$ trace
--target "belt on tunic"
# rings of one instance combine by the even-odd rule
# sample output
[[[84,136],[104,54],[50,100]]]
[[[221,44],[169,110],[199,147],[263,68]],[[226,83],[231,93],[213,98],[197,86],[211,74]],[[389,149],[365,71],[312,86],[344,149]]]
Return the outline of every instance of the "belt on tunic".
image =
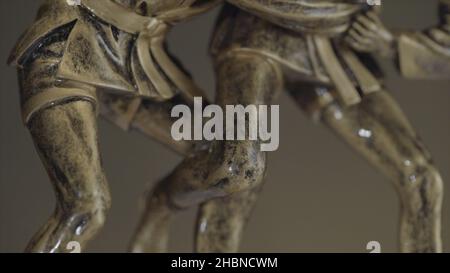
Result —
[[[170,25],[176,22],[203,12],[211,8],[220,3],[220,0],[209,1],[199,5],[180,8],[165,12],[155,16],[144,16],[139,14],[132,10],[112,1],[81,0],[81,5],[98,18],[128,33],[137,35],[135,47],[137,54],[137,60],[148,78],[154,87],[154,90],[149,87],[147,82],[137,77],[135,79],[138,90],[141,95],[148,96],[152,96],[152,92],[156,91],[158,96],[164,99],[168,99],[174,96],[175,92],[162,74],[163,72],[186,97],[201,96],[205,95],[193,82],[170,58],[164,49],[164,39]]]
[[[368,94],[372,92],[380,90],[382,87],[380,83],[359,59],[351,49],[344,45],[338,45],[336,49],[333,47],[332,42],[329,37],[323,36],[314,36],[313,40],[320,59],[323,64],[326,71],[337,90],[336,90],[342,102],[347,106],[356,104],[361,101],[361,97],[354,84],[347,73],[342,63],[337,56],[335,50],[339,51],[339,53],[345,64],[349,68],[349,72],[352,73],[363,95],[364,94]]]

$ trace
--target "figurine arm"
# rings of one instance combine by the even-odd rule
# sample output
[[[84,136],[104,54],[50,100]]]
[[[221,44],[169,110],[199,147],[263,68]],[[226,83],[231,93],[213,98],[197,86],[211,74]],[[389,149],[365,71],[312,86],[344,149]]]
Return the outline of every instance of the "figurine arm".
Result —
[[[420,79],[450,79],[450,0],[440,0],[440,22],[438,26],[426,30],[422,32],[410,33],[404,33],[398,36],[398,61],[399,69],[405,77]]]
[[[386,58],[395,58],[398,54],[398,37],[388,29],[385,26],[377,14],[373,10],[356,17],[349,30],[346,38],[345,39],[350,46],[357,51],[367,53],[373,53]]]
[[[365,14],[358,16],[350,29],[346,38],[347,43],[354,49],[361,52],[368,52],[377,54],[383,57],[391,58],[396,61],[401,72],[405,77],[419,79],[448,79],[450,76],[450,0],[441,0],[439,8],[441,17],[439,25],[419,32],[409,32],[393,33],[388,30],[374,12],[369,12]]]

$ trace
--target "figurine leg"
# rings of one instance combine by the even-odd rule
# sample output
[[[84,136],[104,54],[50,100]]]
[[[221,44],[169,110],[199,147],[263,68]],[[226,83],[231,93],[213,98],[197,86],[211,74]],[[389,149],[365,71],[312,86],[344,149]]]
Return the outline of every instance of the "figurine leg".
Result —
[[[185,156],[198,146],[203,145],[198,141],[190,141],[186,140],[176,141],[171,137],[171,128],[176,119],[170,116],[173,107],[180,104],[191,106],[192,101],[189,101],[182,96],[178,95],[166,101],[158,101],[147,99],[140,100],[139,98],[114,94],[103,94],[99,100],[102,118],[103,117],[126,130],[134,130],[164,145],[181,155]]]
[[[443,184],[439,173],[433,163],[429,153],[394,99],[386,91],[379,91],[365,96],[360,104],[345,108],[335,102],[331,102],[321,110],[321,120],[326,125],[390,179],[394,184],[401,202],[400,243],[402,252],[442,252],[441,235],[441,207],[443,196]],[[323,87],[305,86],[292,94],[301,105],[308,107],[313,102],[300,93],[314,92],[319,87],[322,100],[325,93]]]
[[[131,250],[135,252],[163,252],[167,250],[167,233],[170,216],[178,210],[187,208],[215,198],[226,197],[236,193],[248,191],[261,185],[262,180],[265,172],[266,156],[260,149],[259,141],[243,140],[245,141],[213,141],[209,150],[201,150],[188,157],[166,178],[161,181],[148,196],[145,214],[142,218],[131,245]],[[218,91],[217,104],[222,106],[229,105],[269,104],[281,88],[281,79],[279,68],[259,56],[251,56],[238,55],[226,60],[218,66]],[[214,213],[208,213],[205,217],[216,217]],[[221,214],[221,210],[213,209],[217,213]]]
[[[174,106],[181,104],[190,106],[193,103],[188,101],[180,95],[166,101],[161,101],[143,100],[142,102],[131,97],[125,97],[112,94],[101,96],[101,115],[115,124],[125,128],[137,131],[150,138],[159,142],[183,156],[187,156],[195,151],[196,147],[201,147],[208,144],[197,141],[189,141],[185,140],[179,141],[175,141],[171,135],[171,127],[175,120],[171,115],[171,111]],[[155,249],[160,249],[167,244],[169,229],[168,214],[163,207],[161,210],[154,209],[150,211],[150,207],[146,205],[142,214],[143,215],[140,226],[146,226],[146,228],[140,228],[141,240],[144,240],[143,237],[151,235],[152,243]],[[160,224],[154,225],[147,225],[142,221],[149,221]],[[146,192],[144,198],[149,194]],[[133,234],[133,238],[137,236]],[[152,227],[157,226],[157,228]]]
[[[237,252],[244,226],[249,216],[256,201],[260,188],[256,188],[245,192],[234,194],[228,197],[214,199],[202,205],[198,214],[198,219],[196,235],[196,249],[200,252]],[[174,141],[170,134],[171,127],[175,119],[170,116],[171,109],[178,104],[190,104],[181,98],[176,97],[168,102],[157,102],[147,101],[142,103],[132,123],[132,128],[160,142],[179,153],[185,156],[195,151],[196,147],[207,146],[207,142],[179,141]],[[166,245],[169,231],[168,220],[163,218],[159,221],[167,223],[161,226],[167,228],[162,228],[155,231],[148,230],[145,234],[151,234],[158,231],[158,236],[152,235],[154,245]],[[157,215],[153,217],[147,217],[151,222],[156,222]],[[148,213],[145,210],[144,215]]]
[[[105,176],[102,167],[97,142],[97,123],[94,103],[88,101],[80,100],[57,105],[41,110],[34,114],[28,125],[37,150],[52,181],[56,196],[56,209],[48,221],[33,238],[26,249],[27,252],[68,252],[68,243],[74,241],[78,242],[83,250],[88,242],[97,233],[104,223],[106,213],[110,205],[110,197]]]
[[[226,197],[213,199],[202,204],[199,209],[195,237],[196,240],[195,245],[196,252],[203,253],[233,253],[238,252],[241,240],[244,232],[245,226],[251,214],[263,185],[253,189],[231,195]]]

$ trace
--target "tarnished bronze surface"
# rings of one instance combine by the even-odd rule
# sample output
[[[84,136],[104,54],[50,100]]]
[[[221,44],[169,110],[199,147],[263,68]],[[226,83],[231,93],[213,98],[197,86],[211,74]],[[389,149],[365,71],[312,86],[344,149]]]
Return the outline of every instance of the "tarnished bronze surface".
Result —
[[[170,128],[174,120],[170,116],[170,108],[179,103],[191,105],[192,96],[202,94],[189,77],[170,60],[163,47],[164,38],[170,26],[184,19],[206,11],[223,1],[138,0],[81,0],[81,6],[69,6],[65,0],[45,0],[35,23],[21,39],[11,55],[10,62],[19,67],[23,116],[53,183],[57,198],[56,210],[45,226],[36,234],[26,250],[33,252],[65,252],[68,242],[79,241],[83,249],[103,224],[110,201],[97,144],[96,111],[124,129],[137,130],[159,141],[186,156],[182,163],[146,195],[145,209],[129,249],[135,252],[166,252],[170,220],[177,211],[196,205],[201,205],[196,230],[196,252],[237,252],[245,225],[262,187],[268,155],[260,150],[260,141],[214,141],[210,143],[176,142],[170,137]],[[211,49],[218,81],[216,104],[266,105],[274,103],[282,90],[287,90],[304,110],[331,129],[394,183],[401,202],[400,246],[403,252],[442,252],[440,233],[442,182],[428,152],[397,104],[385,90],[379,70],[368,53],[374,52],[399,59],[400,68],[407,77],[429,77],[441,74],[441,78],[448,78],[449,0],[441,0],[441,25],[423,33],[393,35],[382,24],[365,0],[282,0],[274,2],[265,0],[230,0],[224,8],[216,27]]]
[[[439,7],[439,25],[422,31],[398,31],[392,32],[386,28],[378,17],[373,11],[359,16],[349,32],[349,36],[347,40],[352,47],[357,50],[363,52],[372,52],[395,60],[401,73],[407,78],[420,79],[450,79],[450,0],[440,0]]]
[[[442,181],[426,149],[395,101],[385,91],[377,69],[369,56],[359,56],[354,49],[345,28],[351,26],[354,18],[366,15],[368,8],[364,3],[350,3],[346,1],[321,1],[316,5],[309,3],[315,12],[308,14],[300,8],[306,1],[287,1],[272,9],[268,1],[235,1],[248,12],[241,11],[231,6],[225,7],[219,20],[212,45],[212,51],[218,75],[218,104],[222,105],[233,89],[230,103],[241,104],[260,103],[260,99],[251,95],[260,93],[271,98],[280,88],[266,88],[274,83],[266,79],[279,79],[277,86],[283,83],[302,108],[326,125],[358,151],[393,183],[399,195],[402,210],[400,232],[401,250],[405,252],[442,252],[440,232],[442,193]],[[233,187],[237,175],[248,169],[258,168],[265,159],[253,160],[259,152],[256,146],[248,146],[247,142],[233,143],[213,144],[209,152],[186,159],[161,185],[175,185],[170,187],[161,186],[151,195],[149,200],[158,200],[157,205],[149,205],[140,227],[132,249],[136,251],[165,251],[164,244],[154,245],[159,233],[147,233],[160,225],[150,217],[162,207],[184,207],[218,196],[217,185],[226,190]],[[196,251],[213,251],[232,252],[238,249],[242,228],[256,198],[251,195],[259,187],[250,185],[242,194],[209,200],[202,205],[197,228]],[[332,10],[336,12],[345,6],[353,15],[337,21],[333,13],[321,17],[321,23],[331,26],[347,26],[343,29],[330,27],[334,32],[324,35],[322,28],[305,30],[285,21],[283,16],[305,20],[314,19],[316,15]],[[273,70],[264,69],[267,65],[263,60],[270,60]],[[238,177],[241,185],[248,185],[244,177]],[[244,194],[250,194],[245,202],[240,201]],[[286,13],[272,13],[283,8]],[[245,153],[235,152],[247,148]],[[268,19],[276,25],[260,19]],[[291,26],[287,31],[285,23]],[[220,166],[229,172],[221,171]],[[289,17],[291,12],[297,15]]]
[[[189,99],[195,95],[201,96],[202,92],[182,70],[168,56],[164,48],[165,37],[171,26],[198,13],[211,9],[219,1],[208,1],[196,4],[201,1],[170,1],[171,5],[164,5],[159,9],[149,8],[154,1],[135,1],[131,0],[107,1],[82,0],[80,6],[71,6],[64,0],[46,0],[40,10],[36,21],[21,38],[11,54],[9,62],[18,66],[26,77],[39,77],[35,80],[29,78],[27,82],[47,82],[34,88],[33,96],[28,96],[22,101],[25,123],[37,111],[51,103],[69,98],[92,97],[92,94],[83,94],[84,88],[77,86],[81,83],[91,85],[101,92],[119,92],[124,95],[132,95],[157,100],[169,99],[179,92]],[[47,90],[53,87],[59,87],[65,89],[57,94],[48,95]],[[29,93],[28,88],[23,88]]]
[[[24,33],[11,54],[9,62],[17,66],[20,80],[21,100],[24,122],[28,126],[57,193],[57,208],[49,221],[35,236],[26,249],[31,252],[67,252],[66,245],[72,241],[80,242],[82,250],[103,224],[110,201],[97,147],[96,118],[98,113],[126,130],[134,129],[152,137],[180,153],[187,154],[195,145],[185,142],[176,142],[170,136],[170,130],[173,120],[170,116],[171,107],[176,104],[191,104],[192,96],[201,94],[187,75],[172,62],[163,48],[164,39],[169,27],[178,22],[214,7],[220,1],[162,1],[106,0],[98,1],[82,0],[80,6],[72,6],[65,0],[45,0],[40,9],[35,23]]]

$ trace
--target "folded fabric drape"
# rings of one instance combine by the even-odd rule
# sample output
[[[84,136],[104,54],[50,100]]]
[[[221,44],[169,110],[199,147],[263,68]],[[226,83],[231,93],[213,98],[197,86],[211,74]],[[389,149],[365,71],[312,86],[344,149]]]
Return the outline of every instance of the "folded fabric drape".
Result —
[[[142,77],[135,77],[139,93],[146,96],[151,96],[152,90],[156,90],[158,96],[162,99],[168,99],[175,95],[173,90],[163,75],[167,76],[183,94],[189,97],[196,96],[204,96],[203,92],[174,64],[164,49],[164,38],[171,24],[181,20],[201,13],[220,3],[220,1],[210,1],[191,7],[185,7],[169,11],[156,16],[143,16],[113,1],[81,0],[81,5],[87,9],[93,14],[102,20],[126,32],[137,35],[134,51],[132,62],[139,63],[154,88],[150,88],[147,81],[142,79]],[[133,73],[140,73],[134,70]],[[132,64],[132,68],[137,67]]]

